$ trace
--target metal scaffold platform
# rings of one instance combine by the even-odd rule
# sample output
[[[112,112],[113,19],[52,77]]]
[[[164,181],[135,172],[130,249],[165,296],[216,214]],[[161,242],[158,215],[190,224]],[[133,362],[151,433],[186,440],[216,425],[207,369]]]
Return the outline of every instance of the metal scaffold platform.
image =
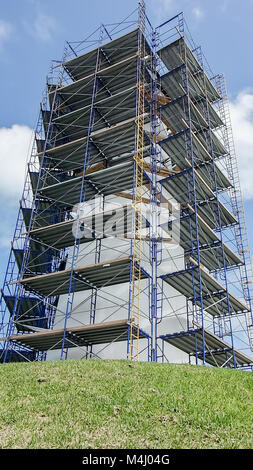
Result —
[[[200,48],[193,42],[182,12],[154,29],[147,17],[145,3],[141,0],[137,9],[125,20],[112,26],[103,24],[84,41],[66,43],[62,60],[52,67],[47,81],[33,144],[1,296],[0,362],[35,361],[72,358],[89,359],[109,358],[166,362],[187,362],[218,367],[253,369],[252,268],[236,156],[233,143],[226,86],[222,75],[213,75]]]

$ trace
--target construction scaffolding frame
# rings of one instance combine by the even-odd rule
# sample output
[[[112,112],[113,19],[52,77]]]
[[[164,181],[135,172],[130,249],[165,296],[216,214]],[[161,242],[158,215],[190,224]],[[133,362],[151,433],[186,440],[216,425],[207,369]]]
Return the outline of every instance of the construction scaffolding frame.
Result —
[[[140,1],[137,9],[119,24],[102,25],[82,42],[66,42],[62,61],[53,63],[42,102],[12,244],[1,296],[1,361],[42,361],[47,359],[88,358],[127,358],[133,361],[145,360],[157,362],[176,360],[199,364],[251,370],[253,366],[252,269],[236,156],[233,143],[227,94],[223,75],[213,75],[200,48],[193,42],[182,12],[154,29],[147,15],[144,1]]]

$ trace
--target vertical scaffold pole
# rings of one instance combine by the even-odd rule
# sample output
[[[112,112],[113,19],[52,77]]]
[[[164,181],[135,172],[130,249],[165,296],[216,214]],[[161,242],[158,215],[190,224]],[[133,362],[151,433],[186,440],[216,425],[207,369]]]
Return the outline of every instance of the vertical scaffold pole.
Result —
[[[157,337],[158,315],[158,256],[162,249],[158,250],[158,244],[163,242],[158,240],[158,182],[157,178],[158,166],[160,161],[157,140],[160,123],[158,113],[159,113],[158,104],[160,87],[158,82],[157,63],[158,58],[157,51],[159,40],[159,33],[157,29],[152,31],[151,46],[152,46],[151,59],[151,78],[150,123],[151,149],[150,148],[151,170],[151,174],[152,180],[150,184],[150,199],[151,215],[150,238],[150,262],[151,266],[150,293],[150,321],[151,325],[150,360],[156,362],[157,360]]]
[[[77,206],[77,220],[79,219],[81,212],[81,203],[85,202],[86,196],[86,186],[85,173],[89,165],[90,157],[90,136],[92,132],[94,124],[95,106],[95,102],[97,91],[97,83],[98,79],[97,75],[100,65],[101,48],[100,48],[103,36],[102,35],[102,26],[100,29],[100,36],[98,42],[96,61],[93,77],[93,83],[89,114],[89,118],[85,151],[83,160],[82,179],[79,197],[79,202]],[[72,314],[73,306],[74,302],[75,286],[76,279],[74,274],[74,270],[78,259],[80,244],[80,238],[78,235],[78,224],[76,224],[75,239],[72,256],[68,294],[65,316],[64,323],[64,331],[62,340],[60,360],[67,359],[68,353],[68,348],[66,332],[68,321]]]
[[[131,262],[129,312],[130,329],[129,333],[128,356],[130,360],[139,361],[139,338],[141,290],[141,271],[142,249],[142,219],[143,187],[144,151],[144,132],[145,92],[145,40],[144,36],[145,30],[145,4],[142,0],[139,4],[138,46],[137,69],[136,115],[136,127],[135,146],[134,165],[133,188],[133,198],[132,202],[133,214],[131,245]]]
[[[190,235],[191,241],[191,248],[193,255],[195,254],[197,261],[197,267],[191,267],[192,271],[193,299],[193,309],[196,316],[199,314],[199,318],[196,318],[198,322],[201,321],[202,333],[202,351],[196,350],[196,364],[198,359],[198,355],[202,355],[202,361],[204,366],[206,362],[205,352],[206,354],[205,340],[203,290],[201,268],[199,233],[198,218],[198,203],[196,195],[195,166],[195,158],[193,148],[193,132],[191,114],[191,103],[189,81],[189,67],[185,40],[184,38],[182,45],[181,57],[183,58],[184,66],[182,69],[182,84],[185,90],[186,90],[185,109],[186,120],[189,127],[185,134],[185,142],[186,152],[191,163],[191,168],[188,174],[188,196],[190,204],[194,210],[194,224],[191,225],[191,231]],[[181,15],[179,18],[179,30],[182,36],[184,33],[184,20]],[[195,279],[194,272],[195,270],[197,274]],[[197,308],[199,308],[199,312],[197,312]]]
[[[215,160],[215,155],[213,147],[212,133],[211,128],[211,122],[209,108],[209,103],[207,94],[206,79],[204,73],[204,88],[203,86],[204,94],[204,115],[208,124],[207,134],[208,150],[212,157],[212,169],[213,185],[212,190],[215,192],[216,198],[214,201],[214,212],[216,212],[216,220],[217,230],[219,234],[220,241],[221,261],[220,272],[223,271],[223,273],[225,284],[225,293],[226,299],[224,303],[226,304],[224,315],[224,320],[228,319],[230,337],[231,339],[231,345],[233,360],[233,365],[235,369],[237,366],[235,353],[234,346],[234,339],[232,327],[230,301],[228,287],[227,266],[224,248],[222,225],[221,217],[219,196],[217,180]],[[201,48],[199,46],[198,51],[198,59],[204,72],[204,67]],[[216,252],[218,257],[218,250],[217,252]]]
[[[233,184],[230,193],[232,209],[235,216],[238,220],[238,224],[235,228],[235,236],[238,252],[243,260],[243,264],[240,269],[242,289],[245,300],[250,310],[245,314],[245,318],[250,348],[253,352],[253,306],[252,302],[253,296],[253,272],[251,252],[248,237],[243,199],[240,182],[239,172],[234,142],[231,119],[229,102],[225,77],[223,74],[214,77],[216,87],[222,99],[218,103],[221,118],[224,124],[223,131],[223,138],[225,146],[228,152],[226,163],[228,175]]]
[[[43,153],[41,158],[38,176],[33,196],[33,199],[31,207],[31,214],[24,241],[22,245],[23,251],[22,263],[17,276],[17,280],[20,281],[24,274],[29,262],[31,251],[31,247],[30,232],[33,226],[36,215],[39,205],[40,197],[38,197],[39,189],[45,170],[46,154],[47,146],[52,137],[53,131],[53,126],[52,121],[56,106],[57,92],[58,87],[61,86],[63,78],[63,73],[59,73],[56,87],[53,96],[49,118],[46,128],[44,130],[44,138]],[[15,287],[14,294],[15,299],[11,315],[10,316],[6,334],[7,340],[5,344],[3,360],[5,362],[7,361],[8,351],[12,349],[15,346],[10,342],[9,338],[13,332],[15,327],[15,318],[19,317],[20,301],[25,290],[23,286],[18,282]],[[36,146],[37,128],[34,135],[34,141],[31,154],[30,161],[28,165],[26,180],[22,200],[23,201],[28,189],[27,185],[31,187],[28,181],[29,171],[29,166],[33,160],[35,161],[37,157]],[[43,121],[43,109],[41,109],[37,127],[40,126],[40,120]],[[20,232],[19,235],[20,240],[22,239],[22,235]],[[41,357],[45,358],[45,354],[43,352]],[[22,210],[21,210],[18,217],[20,218]],[[47,103],[47,99],[45,96],[45,104]],[[24,225],[24,221],[21,224],[22,227]],[[38,357],[41,355],[39,352]],[[64,57],[65,55],[65,49],[64,51]]]

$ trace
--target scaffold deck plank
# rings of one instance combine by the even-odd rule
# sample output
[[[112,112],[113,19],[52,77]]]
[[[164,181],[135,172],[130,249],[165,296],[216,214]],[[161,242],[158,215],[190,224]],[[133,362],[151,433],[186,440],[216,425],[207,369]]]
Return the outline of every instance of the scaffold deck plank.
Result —
[[[204,330],[205,348],[205,359],[208,364],[218,367],[222,367],[225,365],[228,367],[234,367],[233,358],[232,347],[221,338],[206,329]],[[197,348],[198,359],[203,360],[203,329],[199,326],[195,329],[191,329],[187,331],[165,335],[161,335],[160,338],[177,348],[195,357]],[[253,358],[251,358],[239,350],[234,350],[237,367],[240,367],[253,364]]]
[[[200,86],[199,82],[197,82],[190,72],[188,76],[188,81],[189,91],[191,99],[195,103],[192,107],[195,112],[195,116],[201,125],[202,122],[195,109],[195,106],[203,117],[204,117],[207,105],[209,116],[210,122],[210,127],[214,129],[223,125],[223,123],[221,119],[211,104],[207,100],[207,104],[205,100],[205,92]],[[161,80],[163,89],[165,90],[167,94],[172,100],[171,104],[179,102],[183,102],[183,98],[179,99],[183,96],[187,94],[186,90],[182,87],[182,71],[177,69],[170,72],[163,76]],[[183,112],[183,118],[187,119],[187,114],[186,108],[182,106],[181,113],[177,107],[178,114],[182,115]],[[168,103],[168,109],[170,109],[170,103]]]
[[[132,86],[122,92],[119,92],[102,100],[95,100],[94,106],[95,110],[95,117],[92,130],[97,131],[106,127],[110,127],[128,119],[134,118],[136,114],[136,86]],[[84,137],[88,134],[89,122],[90,105],[89,105],[75,111],[69,112],[53,119],[53,123],[59,130],[57,133],[56,141],[58,141],[64,137],[73,140]],[[149,111],[147,103],[146,105],[146,111]]]
[[[196,198],[198,205],[198,212],[199,214],[211,228],[217,227],[217,212],[214,211],[212,204],[216,204],[216,198],[215,194],[196,169],[195,171],[195,182]],[[183,171],[163,179],[160,182],[172,197],[181,204],[187,204],[189,201],[189,182],[193,179],[189,171]],[[219,202],[220,209],[221,225],[224,226],[230,226],[237,223],[237,220],[231,212],[226,207],[222,202]]]
[[[39,273],[45,273],[50,272],[51,268],[52,256],[52,250],[44,248],[40,243],[36,243],[35,250],[33,246],[29,253],[29,257],[28,261],[26,265],[26,273],[32,273],[30,274]],[[14,254],[18,268],[21,270],[24,254],[24,249],[13,249]],[[35,243],[33,241],[32,245]]]
[[[192,178],[192,171],[189,167],[189,170],[183,170],[176,173],[167,177],[160,181],[160,182],[169,193],[179,202],[183,204],[188,203],[189,199],[189,182]],[[196,199],[200,202],[209,200],[215,198],[215,194],[205,181],[199,174],[198,170],[194,170],[195,177],[196,195]]]
[[[69,327],[65,330],[66,334],[66,339],[65,346],[71,348],[81,346],[111,343],[113,342],[126,341],[128,333],[129,324],[129,320],[118,320],[114,321],[80,326]],[[55,329],[46,331],[20,335],[13,335],[9,337],[9,340],[35,350],[43,351],[60,349],[64,333],[64,329]],[[139,328],[140,338],[144,338],[148,336]],[[7,338],[0,338],[1,342]],[[137,330],[137,325],[132,326]]]
[[[18,300],[16,309],[18,313],[18,317],[16,314],[14,317],[15,324],[18,331],[25,331],[30,329],[26,327],[36,326],[37,327],[46,328],[47,322],[47,318],[45,318],[45,309],[43,305],[39,298],[28,296],[30,297],[22,297]],[[3,295],[4,300],[9,311],[10,315],[12,315],[16,300],[15,296]],[[20,317],[20,320],[17,319]]]
[[[217,212],[213,205],[207,202],[202,205],[201,204],[198,208],[198,212],[200,215],[210,227],[215,229],[219,226]],[[236,218],[227,208],[224,204],[219,201],[220,212],[220,216],[221,220],[220,223],[221,227],[229,227],[238,224],[238,220]],[[213,203],[216,204],[216,202]]]
[[[198,221],[200,251],[201,263],[210,270],[221,269],[223,268],[221,246],[220,238],[199,215],[197,215]],[[189,215],[180,217],[180,244],[186,252],[192,250],[191,241],[189,237],[189,232],[195,225],[195,221],[191,214],[193,214],[193,209],[189,206],[190,211]],[[224,242],[224,251],[226,263],[227,266],[233,266],[243,264],[243,260],[227,245]]]
[[[212,143],[214,158],[218,158],[222,156],[227,155],[228,152],[221,141],[214,132],[210,130],[210,132]],[[203,146],[206,147],[208,143],[208,141],[206,141],[206,130],[200,130],[197,132],[197,136],[199,140],[200,140]]]
[[[114,209],[99,212],[95,212],[82,218],[82,216],[78,219],[73,219],[31,231],[30,236],[35,239],[41,241],[47,245],[55,247],[59,249],[65,247],[73,245],[75,241],[76,229],[78,229],[77,234],[77,238],[80,238],[80,243],[90,242],[96,238],[103,238],[115,236],[122,236],[123,238],[126,233],[131,232],[132,212],[132,207],[130,203],[128,206],[121,206]],[[146,222],[143,217],[143,227],[146,227]],[[109,223],[111,219],[112,224]]]
[[[90,138],[89,150],[90,160],[92,164],[102,161],[107,164],[115,161],[119,162],[134,153],[135,131],[135,118],[131,118],[113,126],[109,127],[104,126],[101,130],[97,131],[91,133]],[[87,137],[84,137],[46,150],[46,166],[60,168],[64,170],[73,170],[82,168],[83,164],[83,160],[85,156],[87,143]],[[38,158],[41,159],[44,151],[38,152]],[[145,146],[149,143],[147,137],[145,137]]]
[[[186,108],[187,104],[186,101],[187,97],[184,95],[164,105],[160,108],[162,117],[168,124],[168,127],[175,133],[188,129],[188,117]],[[193,130],[198,131],[209,126],[206,120],[199,110],[191,100],[190,105],[191,119]]]
[[[185,168],[188,166],[186,160],[186,137],[185,132],[178,132],[177,134],[173,134],[169,136],[165,139],[159,142],[159,144],[163,149],[171,158],[173,163],[179,165],[180,168]],[[194,159],[196,166],[211,161],[211,156],[205,147],[195,134],[192,134],[192,139],[193,151]],[[225,154],[225,148],[224,151]]]
[[[74,268],[73,273],[74,279],[71,285],[72,292],[82,291],[97,288],[107,287],[129,281],[130,271],[130,257],[122,257],[87,266],[76,268]],[[62,271],[58,271],[53,273],[23,278],[20,282],[26,289],[47,296],[54,296],[68,293],[69,287],[69,282],[71,274],[71,269],[67,269]],[[141,269],[142,276],[143,280],[148,275]],[[19,281],[15,281],[11,283],[14,284]]]
[[[98,171],[90,174],[85,177],[85,200],[87,201],[92,199],[97,195],[102,194],[105,196],[113,194],[122,191],[132,189],[133,181],[133,161],[131,161],[104,169]],[[64,206],[73,206],[80,201],[80,193],[82,182],[82,176],[71,179],[67,181],[43,188],[40,191],[41,195],[54,201],[59,205]],[[147,184],[150,180],[144,175],[143,183]]]
[[[215,174],[216,183],[217,187],[217,191],[226,191],[231,188],[233,187],[233,185],[226,175],[217,164],[214,164]],[[201,177],[206,181],[209,186],[215,186],[214,179],[214,174],[213,165],[210,161],[210,163],[208,166],[207,164],[202,166],[197,169]]]
[[[186,143],[186,136],[184,132],[179,133],[171,136],[159,142],[159,144],[162,148],[170,157],[173,163],[178,166],[183,170],[188,168],[192,165],[187,156]],[[198,171],[204,180],[207,181],[209,185],[213,184],[213,170],[212,166],[213,164],[212,157],[196,135],[192,134],[193,153],[194,163]],[[232,184],[220,167],[215,162],[214,166],[217,180],[217,189],[220,190],[231,188]],[[225,148],[223,153],[226,153]]]
[[[189,299],[193,299],[193,278],[196,283],[195,288],[196,286],[195,296],[197,305],[200,305],[200,285],[198,282],[199,276],[198,269],[201,272],[202,284],[202,294],[204,309],[213,316],[221,314],[228,314],[227,298],[224,286],[218,281],[201,266],[198,268],[195,260],[191,259],[190,260],[193,265],[193,268],[189,268],[164,275],[162,277],[165,281],[183,295]],[[229,292],[230,314],[245,312],[249,311],[248,306]]]
[[[96,101],[100,101],[121,91],[122,92],[135,85],[136,81],[137,54],[100,70],[96,75],[96,77],[99,83],[96,94]],[[57,94],[61,99],[60,103],[58,107],[59,112],[65,112],[69,109],[73,111],[77,110],[90,104],[91,98],[93,91],[95,74],[93,73],[76,81],[57,89]],[[54,95],[54,87],[51,87],[51,91],[49,91],[49,97]]]
[[[36,208],[33,215],[34,215],[33,220],[34,218],[34,227],[40,227],[48,225],[52,223],[56,219],[56,215],[53,211],[50,202],[41,200],[38,200],[36,204]],[[32,213],[32,209],[30,208],[22,208],[22,213],[26,228],[28,230]]]
[[[99,70],[109,65],[113,65],[137,53],[138,49],[138,29],[134,29],[134,30],[105,44],[100,47],[103,52],[100,56]],[[93,72],[96,65],[98,48],[84,53],[64,63],[64,67],[73,79],[77,80]],[[145,40],[145,46],[147,53],[149,50],[149,46]]]
[[[177,68],[161,76],[161,81],[162,87],[168,96],[173,100],[185,94],[185,90],[182,84],[182,72],[181,68]],[[193,75],[189,71],[188,80],[190,97],[194,100],[200,99],[200,97],[204,97],[204,92],[199,83],[195,79]]]
[[[165,64],[168,70],[170,71],[177,67],[182,66],[185,62],[184,47],[186,51],[187,62],[192,73],[195,74],[196,79],[202,84],[205,79],[205,84],[209,100],[211,101],[215,101],[220,98],[219,94],[209,78],[204,73],[202,68],[195,56],[183,38],[181,38],[164,47],[158,51],[159,56]],[[196,72],[200,72],[197,75]]]

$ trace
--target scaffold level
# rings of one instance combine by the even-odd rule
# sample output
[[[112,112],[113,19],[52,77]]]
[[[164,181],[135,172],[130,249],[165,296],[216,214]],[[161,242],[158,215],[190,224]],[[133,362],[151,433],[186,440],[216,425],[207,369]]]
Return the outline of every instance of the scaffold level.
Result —
[[[111,343],[115,342],[126,341],[128,332],[129,324],[128,320],[119,320],[117,321],[107,322],[69,328],[65,330],[67,343],[69,348],[80,347],[87,347],[96,344]],[[10,339],[14,342],[30,347],[40,351],[44,351],[58,349],[59,345],[62,341],[64,333],[64,329],[55,329],[51,330],[41,331],[25,335],[12,335]],[[140,337],[145,338],[146,334],[140,330]],[[133,324],[133,331],[137,332],[137,326]]]
[[[47,80],[26,177],[1,296],[0,362],[35,361],[72,358],[86,359],[127,358],[133,361],[182,362],[249,370],[253,370],[252,268],[236,156],[233,142],[228,99],[223,75],[213,74],[199,46],[193,42],[182,12],[157,27],[153,27],[146,13],[145,3],[141,0],[136,10],[124,20],[114,25],[102,25],[84,40],[65,44],[62,61],[54,62]]]

